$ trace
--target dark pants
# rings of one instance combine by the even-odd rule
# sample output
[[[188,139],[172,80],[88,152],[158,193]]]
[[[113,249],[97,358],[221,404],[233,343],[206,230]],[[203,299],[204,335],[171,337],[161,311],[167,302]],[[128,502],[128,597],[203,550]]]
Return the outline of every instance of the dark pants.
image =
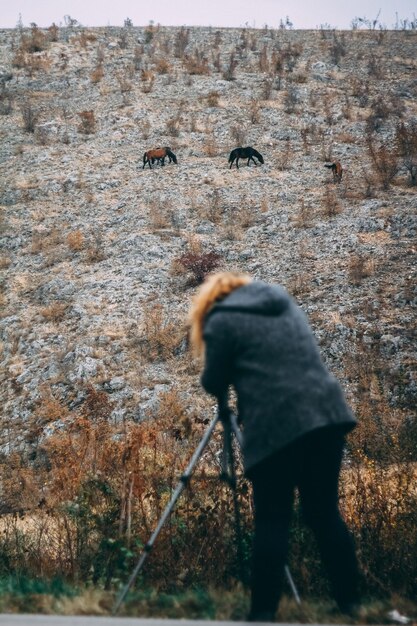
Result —
[[[347,611],[358,602],[358,569],[353,542],[345,524],[340,515],[338,504],[338,483],[344,443],[344,434],[337,428],[323,428],[317,430],[271,456],[253,468],[249,476],[253,484],[255,512],[255,533],[253,551],[251,619],[256,619],[266,614],[271,619],[277,608],[282,592],[283,574],[287,556],[289,531],[295,490],[298,486],[304,520],[313,531],[331,583],[333,594],[341,610]]]

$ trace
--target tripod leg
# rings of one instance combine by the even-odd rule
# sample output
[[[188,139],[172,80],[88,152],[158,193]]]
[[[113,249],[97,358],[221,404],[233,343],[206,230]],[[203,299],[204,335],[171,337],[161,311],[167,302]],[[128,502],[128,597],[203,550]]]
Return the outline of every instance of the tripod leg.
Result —
[[[288,565],[285,565],[285,569],[284,567],[286,577],[291,589],[298,607],[299,606],[301,605],[301,600],[296,587],[290,571]]]
[[[181,477],[179,482],[171,498],[162,515],[156,528],[148,542],[145,546],[143,552],[130,577],[127,583],[120,594],[113,608],[113,614],[117,613],[127,593],[134,582],[142,567],[148,555],[152,549],[155,541],[164,524],[168,518],[174,506],[176,501],[189,481],[192,472],[204,449],[209,441],[213,431],[219,419],[218,414],[213,420],[203,437],[200,443],[194,453],[189,464]]]

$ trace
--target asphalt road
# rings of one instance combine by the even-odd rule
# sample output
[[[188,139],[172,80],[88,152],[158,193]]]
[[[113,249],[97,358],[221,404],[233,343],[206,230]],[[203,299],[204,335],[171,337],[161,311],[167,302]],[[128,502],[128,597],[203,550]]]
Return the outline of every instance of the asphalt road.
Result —
[[[29,614],[0,614],[0,626],[236,626],[245,622],[236,622],[193,620],[155,619],[147,619],[123,617],[72,616],[49,615]]]
[[[0,614],[0,626],[236,626],[239,624],[247,624],[244,622],[237,622],[193,620],[157,619],[147,619],[124,617],[73,616],[48,615],[30,614]],[[292,624],[290,626],[296,626]]]

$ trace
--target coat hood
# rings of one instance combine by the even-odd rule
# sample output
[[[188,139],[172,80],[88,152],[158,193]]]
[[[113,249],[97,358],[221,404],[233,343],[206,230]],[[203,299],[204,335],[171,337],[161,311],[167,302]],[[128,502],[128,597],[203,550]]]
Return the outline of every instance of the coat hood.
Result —
[[[217,311],[234,311],[258,314],[263,315],[279,315],[290,305],[291,298],[287,292],[280,286],[272,285],[259,281],[254,281],[236,289],[214,306],[210,313]]]

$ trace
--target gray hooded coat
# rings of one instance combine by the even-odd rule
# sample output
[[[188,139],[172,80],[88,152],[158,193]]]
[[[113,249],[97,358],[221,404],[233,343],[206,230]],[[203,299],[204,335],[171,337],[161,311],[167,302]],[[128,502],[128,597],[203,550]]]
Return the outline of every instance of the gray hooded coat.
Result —
[[[304,435],[318,428],[334,425],[342,427],[346,432],[355,426],[356,421],[346,403],[339,383],[328,371],[320,356],[317,344],[304,314],[295,302],[283,288],[254,281],[235,290],[212,308],[206,318],[203,335],[206,346],[206,360],[201,382],[207,392],[220,398],[224,396],[229,385],[233,385],[237,393],[239,417],[244,428],[244,463],[246,472],[270,455]]]

